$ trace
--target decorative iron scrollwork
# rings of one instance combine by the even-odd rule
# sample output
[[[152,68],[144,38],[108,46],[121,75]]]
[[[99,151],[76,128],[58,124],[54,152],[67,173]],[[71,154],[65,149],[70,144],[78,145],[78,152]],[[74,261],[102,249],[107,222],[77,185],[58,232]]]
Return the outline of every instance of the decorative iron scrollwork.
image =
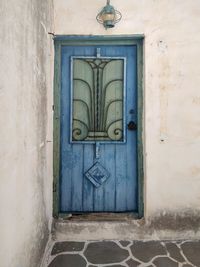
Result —
[[[124,63],[123,59],[107,58],[101,58],[73,58],[73,114],[72,137],[72,141],[123,141],[123,112],[124,104],[123,100],[124,84]]]

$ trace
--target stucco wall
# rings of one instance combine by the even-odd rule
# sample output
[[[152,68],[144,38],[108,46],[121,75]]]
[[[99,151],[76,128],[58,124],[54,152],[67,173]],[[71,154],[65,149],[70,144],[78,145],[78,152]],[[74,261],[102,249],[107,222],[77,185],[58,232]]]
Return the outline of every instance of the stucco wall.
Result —
[[[200,71],[200,37],[199,33],[200,27],[200,7],[199,0],[125,0],[112,0],[112,4],[123,13],[123,19],[115,28],[106,31],[95,19],[97,13],[105,4],[106,0],[67,0],[56,0],[54,4],[55,10],[55,34],[109,35],[126,34],[145,34],[144,54],[145,64],[144,68],[145,94],[144,104],[145,108],[145,153],[145,216],[163,216],[169,213],[191,216],[199,216],[200,206],[200,166],[199,162],[200,148]]]
[[[0,40],[0,123],[1,127],[0,134],[0,235],[1,239],[0,254],[0,267],[38,267],[47,241],[51,220],[52,201],[51,197],[52,171],[52,151],[51,147],[52,135],[51,123],[52,87],[52,74],[51,63],[53,54],[52,39],[48,32],[52,30],[53,13],[51,0],[0,0],[0,19],[1,23]]]

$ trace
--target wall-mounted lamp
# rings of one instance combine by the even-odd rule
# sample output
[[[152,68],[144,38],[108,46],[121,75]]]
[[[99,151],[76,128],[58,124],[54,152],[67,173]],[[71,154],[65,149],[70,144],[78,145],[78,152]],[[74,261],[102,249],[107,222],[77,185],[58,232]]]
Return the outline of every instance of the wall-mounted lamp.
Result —
[[[122,15],[119,11],[115,10],[113,6],[110,5],[110,0],[107,0],[107,4],[96,17],[97,21],[101,24],[103,24],[106,29],[109,28],[113,28],[117,22],[118,23],[121,20],[122,16]]]

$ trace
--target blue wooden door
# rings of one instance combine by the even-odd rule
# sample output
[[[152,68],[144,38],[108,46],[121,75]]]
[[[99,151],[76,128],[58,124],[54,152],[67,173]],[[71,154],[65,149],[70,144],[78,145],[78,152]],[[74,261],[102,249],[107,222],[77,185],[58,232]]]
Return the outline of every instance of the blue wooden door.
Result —
[[[138,190],[137,173],[137,132],[134,124],[137,120],[137,69],[136,46],[117,46],[101,45],[99,46],[62,46],[61,55],[61,103],[60,170],[60,212],[128,212],[133,211],[137,212],[138,208],[137,197]]]

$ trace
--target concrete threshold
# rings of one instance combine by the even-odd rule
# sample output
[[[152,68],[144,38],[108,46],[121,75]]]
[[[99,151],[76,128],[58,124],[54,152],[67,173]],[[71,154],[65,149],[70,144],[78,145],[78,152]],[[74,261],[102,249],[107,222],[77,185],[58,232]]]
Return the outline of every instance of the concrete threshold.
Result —
[[[92,216],[76,216],[68,217],[64,218],[54,219],[52,230],[52,235],[54,240],[64,241],[84,241],[89,240],[93,241],[98,240],[185,240],[187,239],[196,240],[200,239],[200,228],[196,229],[183,224],[177,223],[177,227],[175,224],[166,224],[155,221],[148,221],[144,219],[137,219],[132,216],[128,215],[123,217],[121,216],[112,217],[112,215],[109,217],[101,216],[100,215],[98,219],[94,213]]]

